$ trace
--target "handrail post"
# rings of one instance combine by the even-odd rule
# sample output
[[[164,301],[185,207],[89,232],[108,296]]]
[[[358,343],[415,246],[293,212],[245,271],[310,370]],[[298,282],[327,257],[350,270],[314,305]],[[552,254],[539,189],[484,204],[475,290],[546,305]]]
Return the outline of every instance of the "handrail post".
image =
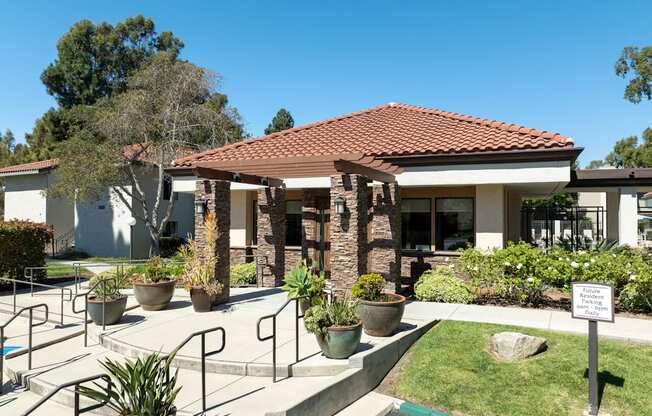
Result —
[[[273,383],[275,383],[277,374],[276,373],[276,315],[274,315],[272,319],[273,325],[272,345],[273,349],[272,353],[273,369]]]
[[[16,311],[16,295],[17,297],[16,288],[16,282],[14,278],[13,283],[13,312],[15,315]]]
[[[296,305],[295,314],[295,344],[296,360],[298,363],[299,359],[299,298],[295,298],[295,307]]]
[[[206,370],[205,339],[205,333],[201,333],[201,357],[202,357],[201,361],[202,383],[202,409],[205,414],[206,410]]]
[[[79,388],[79,384],[76,384],[74,388],[74,416],[79,416],[80,412],[80,407]]]
[[[29,321],[28,342],[28,370],[32,370],[32,326],[33,314],[33,310],[31,307],[29,310]]]
[[[4,357],[4,326],[0,327],[0,393],[2,392],[4,385],[3,375]]]
[[[64,307],[64,289],[62,286],[61,291],[60,308],[61,306],[60,313],[60,323],[62,327],[64,324],[64,315],[63,311]]]
[[[102,278],[101,282],[103,290],[102,303],[102,327],[103,333],[106,329],[106,315],[105,311],[106,301],[106,280]]]

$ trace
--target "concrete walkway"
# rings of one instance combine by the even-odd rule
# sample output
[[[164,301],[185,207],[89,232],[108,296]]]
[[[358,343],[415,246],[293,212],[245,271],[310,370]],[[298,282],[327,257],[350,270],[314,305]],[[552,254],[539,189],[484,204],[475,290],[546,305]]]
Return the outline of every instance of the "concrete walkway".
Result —
[[[411,302],[406,307],[406,315],[413,319],[424,319],[451,320],[510,325],[587,335],[588,329],[587,321],[572,318],[570,312],[554,310],[546,310],[525,308],[477,305],[451,304],[428,302]],[[652,319],[641,319],[620,317],[617,315],[614,323],[599,323],[599,334],[603,337],[652,345]]]

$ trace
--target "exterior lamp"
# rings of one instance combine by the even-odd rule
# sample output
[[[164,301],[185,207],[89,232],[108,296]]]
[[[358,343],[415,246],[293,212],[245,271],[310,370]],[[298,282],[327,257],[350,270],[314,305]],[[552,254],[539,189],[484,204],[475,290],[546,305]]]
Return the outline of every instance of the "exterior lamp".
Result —
[[[206,208],[206,201],[203,199],[195,199],[194,203],[195,207],[195,213],[201,215],[205,214]]]
[[[341,215],[345,213],[346,205],[346,200],[342,197],[340,196],[336,198],[334,202],[335,206],[335,213]]]

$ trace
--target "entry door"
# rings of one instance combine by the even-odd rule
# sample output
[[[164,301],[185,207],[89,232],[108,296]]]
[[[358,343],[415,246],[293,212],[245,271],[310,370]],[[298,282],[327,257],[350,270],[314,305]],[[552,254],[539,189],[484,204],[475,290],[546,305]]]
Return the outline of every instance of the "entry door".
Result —
[[[318,265],[320,272],[325,272],[326,277],[330,278],[330,224],[330,198],[316,198],[317,218],[317,225],[316,236],[317,248],[315,252],[313,260],[314,264]]]

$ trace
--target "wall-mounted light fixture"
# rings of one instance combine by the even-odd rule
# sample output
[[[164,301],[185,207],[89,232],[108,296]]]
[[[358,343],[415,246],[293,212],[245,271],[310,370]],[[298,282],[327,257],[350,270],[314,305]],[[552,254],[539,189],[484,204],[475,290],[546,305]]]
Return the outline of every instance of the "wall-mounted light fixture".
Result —
[[[197,214],[204,215],[206,211],[207,205],[207,201],[204,199],[195,199],[194,203],[195,209],[195,213]]]
[[[342,197],[340,196],[336,198],[334,202],[335,206],[335,212],[340,215],[344,214],[346,209],[346,200]]]

